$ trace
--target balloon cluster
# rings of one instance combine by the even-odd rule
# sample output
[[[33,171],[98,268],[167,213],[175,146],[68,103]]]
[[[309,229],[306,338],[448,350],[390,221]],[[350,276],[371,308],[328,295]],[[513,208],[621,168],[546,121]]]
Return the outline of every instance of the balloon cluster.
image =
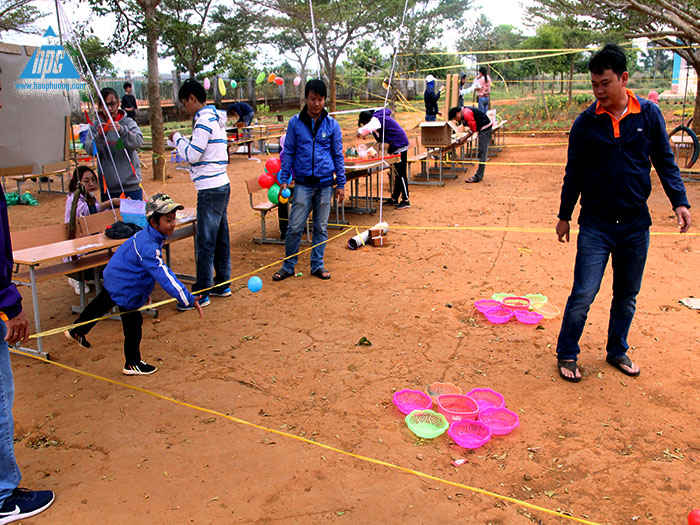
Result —
[[[268,189],[268,200],[274,204],[283,204],[287,203],[291,192],[286,188],[281,190],[280,185],[282,184],[281,175],[281,162],[279,158],[271,158],[266,161],[265,168],[265,172],[258,177],[258,182],[261,187]]]
[[[265,72],[260,72],[256,78],[256,84],[260,84],[264,82],[266,78],[269,83],[274,83],[281,87],[284,83],[284,79],[278,76],[274,73],[270,73],[267,77]]]

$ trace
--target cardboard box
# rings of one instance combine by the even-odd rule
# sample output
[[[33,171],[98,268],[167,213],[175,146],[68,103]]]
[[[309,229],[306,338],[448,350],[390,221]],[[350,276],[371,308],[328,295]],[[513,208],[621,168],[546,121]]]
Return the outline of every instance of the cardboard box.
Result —
[[[451,138],[452,130],[448,123],[443,121],[437,122],[424,122],[420,124],[421,132],[421,142],[424,147],[442,147],[451,145]]]

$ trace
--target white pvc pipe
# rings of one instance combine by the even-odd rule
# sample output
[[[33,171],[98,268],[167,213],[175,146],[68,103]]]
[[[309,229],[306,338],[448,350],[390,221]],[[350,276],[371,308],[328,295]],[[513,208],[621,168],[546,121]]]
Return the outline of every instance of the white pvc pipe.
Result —
[[[371,228],[359,234],[348,240],[347,247],[352,250],[356,250],[359,246],[367,244],[369,237],[370,229],[382,228],[382,235],[386,235],[389,228],[388,223],[384,222],[380,222]]]

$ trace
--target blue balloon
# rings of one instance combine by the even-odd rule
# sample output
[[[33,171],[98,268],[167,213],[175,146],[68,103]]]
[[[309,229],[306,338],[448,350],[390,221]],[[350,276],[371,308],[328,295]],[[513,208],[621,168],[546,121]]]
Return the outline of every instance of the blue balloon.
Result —
[[[281,196],[285,198],[289,198],[291,195],[291,191],[287,188],[286,188],[281,191]]]
[[[283,184],[282,177],[282,173],[281,171],[277,173],[277,175],[276,179],[278,184],[281,185]]]
[[[247,286],[248,288],[251,292],[255,293],[259,292],[262,288],[263,284],[262,280],[258,277],[256,276],[252,276],[248,281]]]

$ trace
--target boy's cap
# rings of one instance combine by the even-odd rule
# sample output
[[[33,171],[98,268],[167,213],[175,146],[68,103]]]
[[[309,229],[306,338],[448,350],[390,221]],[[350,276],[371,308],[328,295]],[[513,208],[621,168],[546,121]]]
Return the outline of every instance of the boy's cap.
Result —
[[[426,76],[425,81],[427,83],[432,82],[436,80],[434,76],[429,74],[429,75]]]
[[[184,209],[183,205],[174,202],[167,194],[158,193],[151,196],[146,203],[145,214],[147,219],[151,217],[154,213],[167,214],[174,211]]]

